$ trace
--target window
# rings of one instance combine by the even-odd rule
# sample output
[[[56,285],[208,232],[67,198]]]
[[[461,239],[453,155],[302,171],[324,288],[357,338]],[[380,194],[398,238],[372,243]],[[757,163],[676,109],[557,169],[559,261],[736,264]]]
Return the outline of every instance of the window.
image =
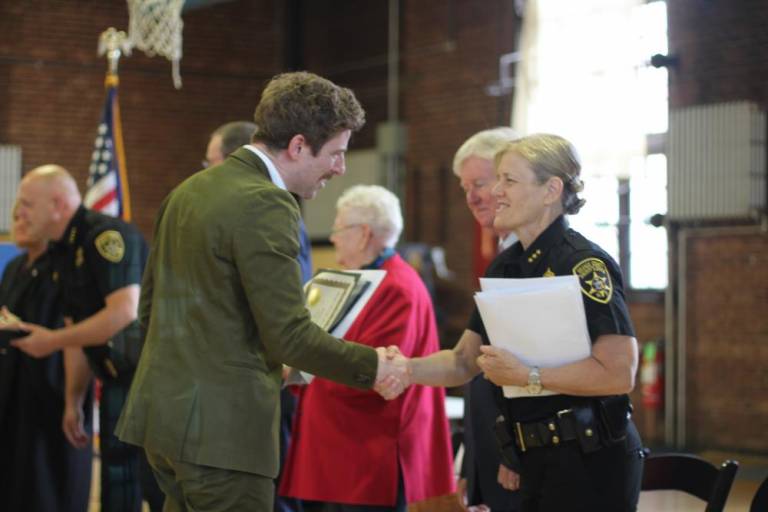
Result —
[[[520,47],[521,61],[517,66],[513,126],[521,133],[549,132],[562,135],[574,143],[582,158],[586,205],[578,215],[568,217],[572,226],[605,249],[622,264],[630,288],[663,289],[667,283],[667,242],[665,229],[650,226],[650,216],[666,213],[666,159],[663,154],[663,142],[668,120],[666,69],[655,69],[649,65],[650,55],[667,53],[666,3],[662,1],[644,2],[640,0],[527,0]],[[622,200],[629,208],[622,212]]]

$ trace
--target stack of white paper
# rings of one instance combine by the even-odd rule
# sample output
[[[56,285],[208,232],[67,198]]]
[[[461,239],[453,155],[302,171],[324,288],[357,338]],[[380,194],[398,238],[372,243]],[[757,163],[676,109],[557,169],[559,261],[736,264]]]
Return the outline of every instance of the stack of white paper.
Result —
[[[555,367],[582,359],[590,355],[591,347],[579,279],[575,276],[560,276],[556,277],[516,279],[481,278],[481,291],[474,295],[490,341],[493,345],[508,349],[525,364],[543,367]],[[503,386],[504,396],[508,398],[531,396],[524,387]],[[543,389],[541,395],[550,395],[555,393]]]

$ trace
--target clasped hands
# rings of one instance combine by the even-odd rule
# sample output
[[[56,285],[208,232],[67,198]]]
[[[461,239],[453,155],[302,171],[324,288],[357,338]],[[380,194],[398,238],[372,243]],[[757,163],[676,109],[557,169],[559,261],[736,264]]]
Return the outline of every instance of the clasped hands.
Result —
[[[528,374],[530,369],[508,350],[499,347],[483,345],[479,347],[481,353],[476,359],[476,363],[487,379],[499,386],[509,385],[522,386],[527,384]],[[409,359],[402,354],[397,346],[392,345],[386,348],[380,347],[376,349],[379,356],[379,366],[374,390],[388,400],[396,398],[412,383],[412,371]]]
[[[373,389],[382,396],[385,400],[391,400],[398,397],[411,383],[411,379],[412,371],[410,367],[409,361],[400,351],[398,347],[393,345],[386,348],[382,347],[375,348],[378,355],[378,366],[376,380]]]

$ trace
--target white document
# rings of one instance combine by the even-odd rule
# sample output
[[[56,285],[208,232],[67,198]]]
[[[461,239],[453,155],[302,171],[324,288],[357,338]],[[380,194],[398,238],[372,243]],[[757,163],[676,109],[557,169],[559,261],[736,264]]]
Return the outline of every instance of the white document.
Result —
[[[556,367],[588,357],[591,352],[591,344],[588,332],[580,283],[576,276],[559,276],[542,278],[511,279],[481,278],[481,292],[475,293],[475,299],[490,341],[493,345],[508,349],[525,364],[543,367]],[[540,395],[530,395],[525,387],[503,386],[504,397],[510,398],[556,394],[551,391],[544,389]]]
[[[345,270],[345,272],[359,274],[361,279],[370,282],[368,286],[350,310],[333,330],[330,334],[338,338],[343,338],[382,281],[386,274],[386,270]],[[302,385],[309,384],[315,375],[292,368],[283,385]]]

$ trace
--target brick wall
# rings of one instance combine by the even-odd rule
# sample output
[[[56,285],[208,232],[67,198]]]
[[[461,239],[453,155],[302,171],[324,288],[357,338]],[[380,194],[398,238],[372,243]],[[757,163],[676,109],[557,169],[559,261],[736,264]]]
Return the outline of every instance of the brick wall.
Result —
[[[120,96],[129,180],[135,220],[146,236],[150,234],[155,212],[163,197],[185,177],[199,169],[210,132],[221,123],[235,119],[250,119],[265,80],[281,69],[280,11],[269,1],[240,0],[184,14],[184,58],[181,65],[184,87],[179,92],[172,87],[169,62],[159,56],[151,59],[139,51],[121,62]],[[127,30],[128,18],[125,0],[74,1],[66,0],[28,0],[0,3],[0,142],[22,145],[25,171],[45,163],[58,163],[70,170],[83,187],[104,97],[103,83],[107,60],[95,54],[100,32],[111,26]]]
[[[670,73],[670,108],[739,100],[752,100],[768,107],[768,33],[765,29],[765,21],[768,17],[768,4],[761,0],[668,0],[669,51],[680,58],[679,66]]]
[[[687,356],[687,436],[691,447],[753,450],[768,453],[764,432],[768,426],[768,409],[765,398],[768,386],[765,369],[768,364],[768,325],[765,320],[768,309],[768,276],[765,271],[767,244],[765,235],[737,235],[727,230],[709,232],[705,237],[692,232],[688,244],[678,249],[685,252],[688,264],[684,294],[688,306],[685,312]],[[680,57],[679,67],[670,71],[670,108],[740,100],[751,100],[768,109],[768,33],[765,29],[765,21],[768,17],[768,4],[758,0],[675,0],[668,3],[669,37],[670,52]]]
[[[686,415],[688,439],[691,446],[710,448],[734,448],[768,452],[765,433],[768,429],[768,375],[766,368],[768,360],[768,236],[765,232],[724,229],[715,231],[690,231],[685,248],[687,256],[686,283],[686,356],[687,386]]]
[[[484,87],[498,80],[498,58],[515,49],[515,33],[518,27],[511,2],[506,0],[478,1],[448,1],[445,9],[436,9],[430,2],[404,2],[402,30],[402,72],[403,84],[402,111],[408,125],[407,183],[418,190],[418,197],[411,195],[407,204],[407,235],[428,243],[445,246],[449,265],[457,274],[459,283],[467,290],[476,289],[477,283],[473,276],[472,253],[474,222],[456,178],[451,171],[453,155],[463,141],[477,131],[503,124],[509,124],[510,114],[508,102],[487,95]]]

